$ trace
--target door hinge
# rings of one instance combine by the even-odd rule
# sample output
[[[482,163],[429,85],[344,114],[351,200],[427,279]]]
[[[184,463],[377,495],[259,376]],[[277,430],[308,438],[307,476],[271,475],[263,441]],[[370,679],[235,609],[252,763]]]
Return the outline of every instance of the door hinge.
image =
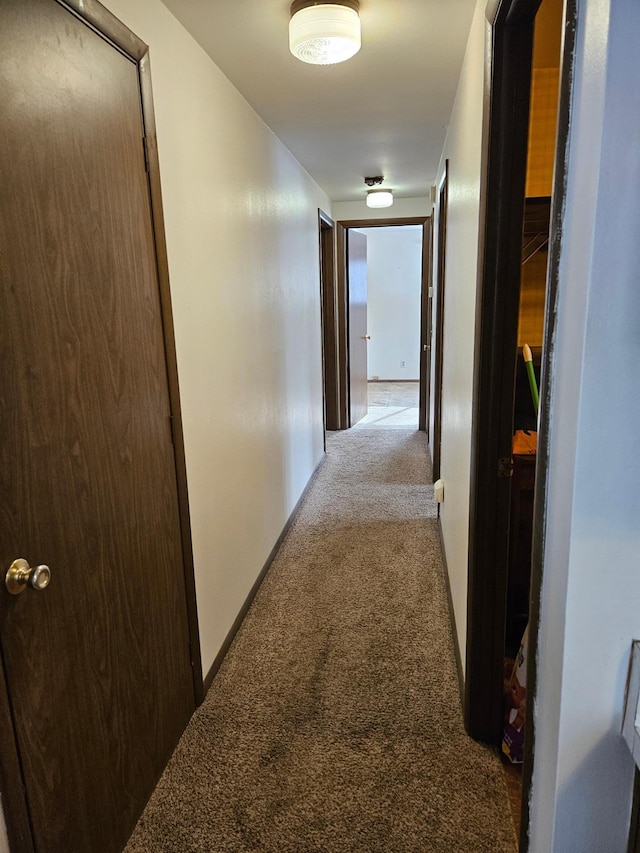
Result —
[[[145,169],[146,172],[149,173],[149,158],[148,153],[147,140],[146,135],[142,137],[144,155]]]
[[[497,472],[497,476],[503,478],[510,478],[513,473],[513,461],[512,457],[502,457],[498,459]]]

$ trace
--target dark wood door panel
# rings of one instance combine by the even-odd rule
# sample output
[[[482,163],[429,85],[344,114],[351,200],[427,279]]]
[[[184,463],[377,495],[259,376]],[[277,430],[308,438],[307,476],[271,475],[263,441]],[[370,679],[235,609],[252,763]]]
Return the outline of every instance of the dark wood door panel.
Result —
[[[17,556],[52,566],[52,585],[40,594],[30,589],[15,597],[2,590],[0,614],[3,658],[36,846],[46,851],[120,851],[194,707],[169,401],[137,66],[54,0],[6,0],[0,8],[1,51],[0,130],[0,311],[6,328],[0,343],[0,555],[4,571]]]
[[[339,430],[340,424],[339,379],[337,334],[334,224],[322,212],[319,217],[320,237],[320,257],[321,303],[323,345],[322,349],[323,363],[325,421],[325,430]]]
[[[438,247],[435,330],[435,370],[433,391],[434,395],[434,421],[432,455],[434,481],[440,478],[441,474],[442,416],[442,401],[443,381],[445,304],[447,224],[448,192],[448,159],[445,164],[445,174],[439,196],[438,209],[438,232],[437,243]]]

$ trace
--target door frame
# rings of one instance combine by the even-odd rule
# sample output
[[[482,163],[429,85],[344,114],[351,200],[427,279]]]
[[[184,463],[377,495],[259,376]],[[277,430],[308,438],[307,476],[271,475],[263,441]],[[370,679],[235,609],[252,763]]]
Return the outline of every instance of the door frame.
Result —
[[[501,741],[503,665],[505,631],[510,477],[499,475],[499,459],[510,459],[519,300],[522,226],[524,209],[534,17],[542,0],[490,0],[485,11],[490,34],[485,55],[484,106],[472,425],[466,669],[464,715],[466,729],[474,738],[496,744]],[[577,7],[577,0],[566,0],[549,251],[534,510],[527,685],[528,691],[520,853],[528,851],[529,802],[535,745],[534,707],[537,685],[537,655],[543,564],[553,353],[559,283],[559,263],[564,209]]]
[[[433,389],[434,414],[433,421],[433,435],[430,444],[432,456],[432,473],[434,481],[439,480],[441,473],[442,416],[442,409],[444,325],[446,270],[446,247],[449,173],[449,159],[445,163],[444,175],[438,192],[437,213],[438,222],[437,233],[437,268],[435,292],[436,301],[435,322],[434,384]]]
[[[419,416],[419,430],[425,432],[428,440],[430,439],[429,412],[431,396],[432,337],[433,315],[433,242],[434,238],[433,217],[428,217],[428,220],[423,227],[427,230],[426,236],[423,232],[421,293],[420,362]]]
[[[326,431],[340,429],[340,378],[338,366],[337,332],[337,316],[336,312],[337,300],[335,266],[335,222],[323,211],[318,208],[319,247],[320,257],[320,296],[322,344],[323,398],[323,410],[325,442],[326,451]]]
[[[340,429],[350,428],[349,407],[349,399],[348,316],[347,239],[349,228],[363,228],[414,225],[422,226],[421,302],[420,361],[420,406],[424,401],[426,413],[428,405],[429,381],[424,372],[425,360],[425,346],[430,346],[425,314],[423,307],[425,301],[424,292],[428,294],[430,285],[432,216],[423,216],[419,217],[407,217],[347,220],[336,221],[337,288],[338,342],[338,370],[340,382],[339,404],[340,420]],[[420,413],[420,430],[426,430],[426,415],[423,416],[421,407]]]
[[[154,236],[159,296],[167,376],[182,552],[194,697],[196,706],[202,702],[204,695],[189,507],[184,443],[167,254],[163,215],[159,164],[148,47],[107,9],[96,0],[52,0],[67,10],[116,47],[137,66],[141,98],[141,109],[145,136],[141,143],[145,147],[148,176],[152,228]],[[19,755],[13,727],[13,710],[8,692],[3,661],[0,670],[0,790],[10,850],[31,853],[34,849],[26,793],[23,786]]]

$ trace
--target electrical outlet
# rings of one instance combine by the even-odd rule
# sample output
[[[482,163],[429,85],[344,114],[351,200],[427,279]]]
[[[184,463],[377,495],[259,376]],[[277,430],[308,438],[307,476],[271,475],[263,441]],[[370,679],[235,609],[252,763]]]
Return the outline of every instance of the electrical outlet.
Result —
[[[401,360],[400,364],[401,368],[405,368],[406,364],[406,362],[405,360]]]

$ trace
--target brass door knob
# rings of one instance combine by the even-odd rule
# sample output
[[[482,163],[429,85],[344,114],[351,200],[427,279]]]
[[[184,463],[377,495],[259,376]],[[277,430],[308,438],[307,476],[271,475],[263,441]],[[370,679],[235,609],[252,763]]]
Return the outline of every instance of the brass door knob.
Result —
[[[370,340],[371,338],[371,336],[369,335],[364,335],[366,336],[362,336],[364,340]]]
[[[51,577],[51,572],[49,567],[45,565],[40,565],[32,569],[24,558],[18,558],[12,563],[7,572],[5,578],[6,589],[13,595],[21,594],[28,584],[34,589],[38,591],[43,591],[49,585]]]

